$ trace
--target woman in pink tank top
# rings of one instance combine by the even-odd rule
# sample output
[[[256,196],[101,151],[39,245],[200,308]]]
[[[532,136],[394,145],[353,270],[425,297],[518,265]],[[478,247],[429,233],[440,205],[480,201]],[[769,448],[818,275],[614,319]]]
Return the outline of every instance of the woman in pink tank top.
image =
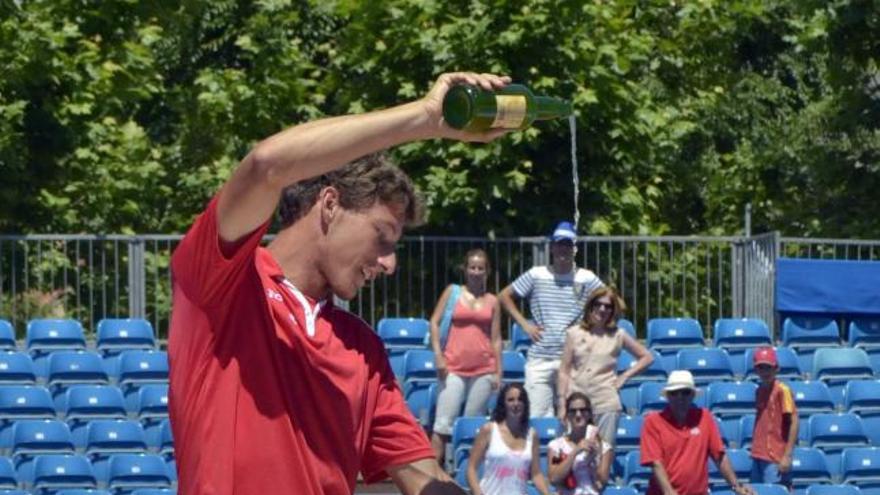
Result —
[[[500,306],[496,297],[486,290],[489,267],[488,255],[481,249],[473,249],[466,254],[463,268],[465,284],[459,287],[457,300],[451,301],[453,286],[448,286],[438,301],[431,318],[431,343],[434,353],[439,386],[436,415],[431,441],[438,461],[442,464],[454,421],[459,415],[464,403],[464,416],[482,416],[486,414],[488,400],[492,392],[498,388],[502,376],[501,361],[502,343],[500,331]],[[451,323],[448,329],[445,345],[441,337],[441,321],[448,304],[452,304]]]

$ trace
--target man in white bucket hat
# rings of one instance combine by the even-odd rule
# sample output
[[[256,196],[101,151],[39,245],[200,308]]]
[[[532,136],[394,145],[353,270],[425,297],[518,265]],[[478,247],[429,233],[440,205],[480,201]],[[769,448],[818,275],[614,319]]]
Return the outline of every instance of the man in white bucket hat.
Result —
[[[644,422],[641,434],[641,464],[652,468],[653,474],[648,490],[647,495],[705,495],[709,492],[707,458],[711,457],[718,467],[720,472],[737,495],[755,495],[754,491],[748,486],[740,484],[725,452],[723,443],[717,426],[709,410],[692,406],[693,400],[698,391],[691,373],[685,369],[671,372],[662,393],[669,403],[663,411],[650,413]]]

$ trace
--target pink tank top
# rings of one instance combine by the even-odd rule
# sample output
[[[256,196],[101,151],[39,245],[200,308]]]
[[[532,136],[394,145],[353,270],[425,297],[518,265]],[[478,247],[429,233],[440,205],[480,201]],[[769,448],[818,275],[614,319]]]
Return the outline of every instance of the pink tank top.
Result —
[[[476,310],[472,309],[459,297],[453,312],[448,338],[444,352],[448,370],[460,376],[475,376],[496,372],[496,366],[494,352],[491,345],[491,326],[493,315],[493,311],[496,306],[496,297],[491,294],[486,294],[481,308]]]

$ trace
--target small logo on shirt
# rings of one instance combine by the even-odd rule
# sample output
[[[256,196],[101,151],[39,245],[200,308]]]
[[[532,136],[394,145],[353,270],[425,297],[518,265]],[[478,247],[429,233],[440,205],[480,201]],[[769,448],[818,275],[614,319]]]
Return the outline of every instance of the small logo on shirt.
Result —
[[[283,301],[281,294],[273,289],[269,288],[271,289],[267,289],[267,296],[268,298],[276,301],[281,302]]]
[[[700,434],[700,429],[697,427],[695,427],[690,430],[690,434],[693,436],[699,436]]]

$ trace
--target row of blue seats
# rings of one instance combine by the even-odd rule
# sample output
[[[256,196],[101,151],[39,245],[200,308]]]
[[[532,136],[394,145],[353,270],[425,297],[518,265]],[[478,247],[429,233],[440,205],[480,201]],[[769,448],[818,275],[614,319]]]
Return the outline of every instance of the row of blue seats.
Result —
[[[807,381],[784,379],[782,381],[790,388],[800,416],[804,417],[811,414],[841,410],[863,414],[877,414],[880,410],[880,380],[857,380],[843,381],[839,385],[830,386],[821,381]],[[756,397],[757,384],[749,382],[716,382],[705,387],[699,386],[695,402],[698,406],[706,407],[723,416],[739,415],[753,411]],[[642,382],[635,390],[635,394],[621,393],[621,403],[628,412],[641,412],[663,409],[666,405],[666,400],[661,393],[664,386],[663,382]]]
[[[0,435],[0,449],[11,457],[41,453],[76,453],[94,454],[110,452],[148,452],[153,451],[163,454],[173,454],[174,448],[172,431],[168,418],[156,418],[145,424],[133,419],[93,419],[72,425],[57,419],[25,419],[16,421]]]
[[[796,316],[787,318],[783,321],[781,340],[782,345],[798,348],[820,347],[828,345],[839,346],[843,342],[837,322],[831,318],[821,317]],[[706,341],[701,323],[693,318],[680,317],[676,318],[654,318],[647,321],[646,346],[659,350],[671,348],[676,349],[689,346],[704,346]],[[719,318],[714,322],[712,346],[728,349],[772,345],[773,341],[769,328],[763,320],[755,318]],[[388,348],[416,348],[423,345],[430,327],[428,320],[421,318],[384,318],[377,324],[377,332]],[[847,344],[851,347],[880,348],[880,317],[866,318],[853,319],[848,326]],[[532,339],[515,323],[511,326],[510,349],[520,350],[530,344]],[[626,319],[620,319],[618,324],[634,337],[636,333],[632,322]]]
[[[106,489],[78,488],[63,488],[55,490],[37,490],[31,491],[15,488],[7,488],[5,489],[0,489],[0,495],[45,495],[50,492],[53,495],[119,495]],[[177,491],[173,488],[141,488],[128,491],[128,495],[176,495]]]
[[[123,385],[160,381],[167,381],[169,370],[167,352],[157,350],[126,350],[115,354],[102,356],[96,351],[64,349],[39,353],[35,356],[20,351],[0,352],[0,383],[20,383],[33,384],[39,382],[44,382],[50,385],[72,383],[86,383],[105,384],[113,382]]]
[[[121,350],[140,349],[157,349],[157,344],[152,326],[147,320],[136,318],[110,318],[100,320],[96,328],[96,349],[102,353],[115,353]],[[71,319],[33,319],[27,323],[24,349],[30,353],[46,350],[65,349],[86,349],[86,340],[82,325],[79,321]],[[8,320],[0,319],[0,350],[18,350],[14,328]]]
[[[65,488],[105,488],[118,494],[130,494],[134,489],[147,488],[171,488],[177,480],[175,462],[173,458],[150,453],[115,453],[91,458],[82,454],[43,454],[35,455],[24,463],[14,466],[12,460],[6,457],[0,457],[0,487],[13,489],[22,488],[38,491],[51,492]]]
[[[168,384],[160,383],[143,384],[126,395],[119,387],[112,385],[72,384],[53,396],[52,389],[38,385],[0,385],[0,420],[25,416],[53,417],[60,416],[69,419],[93,416],[97,414],[126,416],[131,415],[142,418],[157,416],[168,416]]]

